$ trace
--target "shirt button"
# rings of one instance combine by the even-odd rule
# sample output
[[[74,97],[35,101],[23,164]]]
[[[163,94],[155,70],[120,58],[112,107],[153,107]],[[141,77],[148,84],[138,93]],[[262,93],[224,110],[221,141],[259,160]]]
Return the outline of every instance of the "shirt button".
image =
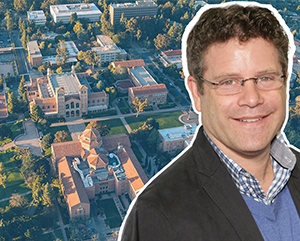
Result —
[[[243,174],[245,175],[244,176],[248,178],[250,178],[250,174],[247,172]]]

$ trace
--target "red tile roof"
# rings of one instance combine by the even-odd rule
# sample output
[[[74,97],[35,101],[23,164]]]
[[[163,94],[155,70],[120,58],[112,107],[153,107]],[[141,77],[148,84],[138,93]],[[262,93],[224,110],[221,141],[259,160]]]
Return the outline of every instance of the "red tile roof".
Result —
[[[162,55],[165,55],[167,57],[177,56],[181,56],[182,52],[181,54],[181,49],[177,49],[179,50],[172,50],[162,51]]]
[[[135,60],[121,61],[113,62],[112,64],[114,68],[115,68],[120,65],[121,66],[127,68],[135,67],[140,66],[145,66],[145,63],[143,59],[139,59]]]
[[[77,205],[81,203],[85,203],[89,204],[89,200],[82,182],[80,177],[77,171],[76,172],[72,166],[71,168],[71,164],[72,158],[68,158],[64,157],[60,159],[59,159],[57,163],[58,167],[59,175],[64,192],[65,195],[68,203],[70,207],[76,206]]]

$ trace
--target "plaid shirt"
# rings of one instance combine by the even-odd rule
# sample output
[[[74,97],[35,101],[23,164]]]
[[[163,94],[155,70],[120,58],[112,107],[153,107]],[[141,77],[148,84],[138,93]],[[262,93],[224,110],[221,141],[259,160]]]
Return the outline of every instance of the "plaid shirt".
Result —
[[[212,141],[204,130],[204,133],[210,143],[220,158],[227,168],[232,177],[234,182],[241,193],[253,198],[256,201],[265,203],[267,205],[271,205],[274,201],[276,197],[279,193],[285,186],[289,179],[296,162],[296,157],[284,142],[282,135],[276,137],[271,146],[270,156],[271,156],[273,170],[274,174],[274,178],[267,192],[267,196],[264,192],[256,177],[247,171],[234,161],[226,156]]]

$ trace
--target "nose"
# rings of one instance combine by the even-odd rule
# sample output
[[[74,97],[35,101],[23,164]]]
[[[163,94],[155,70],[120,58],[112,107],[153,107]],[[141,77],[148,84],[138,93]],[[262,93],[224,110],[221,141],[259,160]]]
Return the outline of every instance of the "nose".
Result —
[[[241,106],[247,106],[251,108],[255,107],[258,105],[262,104],[264,100],[261,94],[261,92],[256,86],[256,84],[255,79],[246,79],[249,81],[244,81],[243,86],[243,90],[239,93],[240,97],[238,101],[238,104]]]

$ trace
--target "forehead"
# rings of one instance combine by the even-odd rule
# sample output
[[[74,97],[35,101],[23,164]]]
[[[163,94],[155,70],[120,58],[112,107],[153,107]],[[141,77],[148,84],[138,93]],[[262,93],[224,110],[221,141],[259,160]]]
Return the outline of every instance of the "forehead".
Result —
[[[205,53],[203,58],[203,62],[204,70],[203,75],[209,74],[213,77],[218,74],[253,74],[256,70],[257,72],[269,70],[272,71],[280,71],[281,67],[279,59],[278,51],[272,43],[264,39],[260,38],[254,38],[249,40],[245,42],[242,42],[235,38],[233,38],[225,42],[219,43],[215,43],[210,45]]]

